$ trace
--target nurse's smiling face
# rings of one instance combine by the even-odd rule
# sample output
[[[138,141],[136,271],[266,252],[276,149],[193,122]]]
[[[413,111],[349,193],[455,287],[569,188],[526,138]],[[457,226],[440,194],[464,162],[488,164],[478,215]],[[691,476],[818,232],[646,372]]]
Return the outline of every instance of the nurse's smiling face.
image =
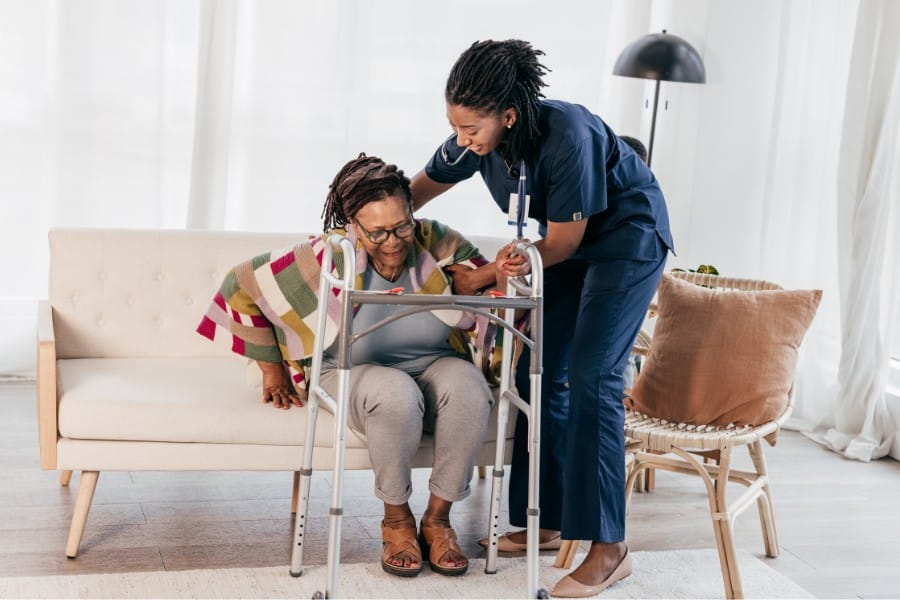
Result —
[[[459,105],[447,104],[447,117],[451,127],[457,135],[457,144],[462,147],[466,147],[472,152],[480,156],[484,156],[497,148],[504,139],[508,128],[514,125],[516,120],[516,112],[512,108],[497,112],[487,112]]]

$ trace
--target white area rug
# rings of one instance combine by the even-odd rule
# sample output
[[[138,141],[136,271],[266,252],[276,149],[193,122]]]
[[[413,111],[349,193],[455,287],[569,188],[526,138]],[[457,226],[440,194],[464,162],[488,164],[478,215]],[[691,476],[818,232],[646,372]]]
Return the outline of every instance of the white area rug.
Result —
[[[285,567],[273,567],[38,577],[0,577],[0,598],[311,598],[316,591],[323,591],[327,573],[325,566],[307,567],[302,577],[292,578]],[[524,598],[526,591],[525,558],[500,558],[497,573],[489,576],[483,573],[484,559],[471,559],[469,572],[463,577],[446,577],[431,572],[426,566],[418,577],[407,579],[386,575],[377,563],[340,565],[340,586],[335,597],[348,598]],[[712,550],[633,552],[634,571],[632,576],[610,587],[602,594],[602,598],[722,598],[724,591],[717,554]],[[748,553],[738,552],[745,598],[811,598],[810,594],[793,582]],[[540,584],[549,590],[567,571],[552,567],[554,556],[541,556]]]

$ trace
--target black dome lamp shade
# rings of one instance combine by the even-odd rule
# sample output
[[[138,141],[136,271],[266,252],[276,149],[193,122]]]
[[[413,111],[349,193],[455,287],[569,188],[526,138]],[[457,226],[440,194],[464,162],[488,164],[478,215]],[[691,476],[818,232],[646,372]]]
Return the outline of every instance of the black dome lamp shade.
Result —
[[[628,45],[620,54],[613,69],[613,74],[623,76],[648,79],[656,81],[648,156],[648,166],[652,159],[660,81],[667,81],[693,83],[706,83],[706,77],[704,63],[698,52],[684,39],[663,30],[662,33],[647,34]]]

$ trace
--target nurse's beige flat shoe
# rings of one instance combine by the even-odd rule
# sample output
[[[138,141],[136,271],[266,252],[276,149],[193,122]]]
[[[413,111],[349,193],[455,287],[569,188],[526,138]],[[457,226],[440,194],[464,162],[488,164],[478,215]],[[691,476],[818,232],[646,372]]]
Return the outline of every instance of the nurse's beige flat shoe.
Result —
[[[498,537],[498,552],[503,553],[508,553],[523,552],[527,551],[527,544],[512,541],[508,536],[510,535],[506,533]],[[538,551],[553,550],[559,550],[562,544],[561,534],[558,534],[549,540],[538,544]],[[480,546],[487,548],[488,542],[488,538],[483,538],[476,541]]]
[[[626,553],[621,562],[604,581],[597,585],[592,586],[580,583],[568,575],[558,582],[550,593],[553,597],[576,598],[588,597],[596,595],[613,584],[631,575],[632,571],[632,562],[630,554],[626,548]]]

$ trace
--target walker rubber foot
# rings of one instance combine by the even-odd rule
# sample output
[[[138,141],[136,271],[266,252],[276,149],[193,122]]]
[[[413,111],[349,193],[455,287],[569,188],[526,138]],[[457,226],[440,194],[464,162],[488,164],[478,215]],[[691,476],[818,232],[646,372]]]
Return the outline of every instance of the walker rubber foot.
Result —
[[[296,578],[301,576],[303,572],[302,568],[300,571],[292,571],[294,570],[289,571],[289,572],[291,576]]]

